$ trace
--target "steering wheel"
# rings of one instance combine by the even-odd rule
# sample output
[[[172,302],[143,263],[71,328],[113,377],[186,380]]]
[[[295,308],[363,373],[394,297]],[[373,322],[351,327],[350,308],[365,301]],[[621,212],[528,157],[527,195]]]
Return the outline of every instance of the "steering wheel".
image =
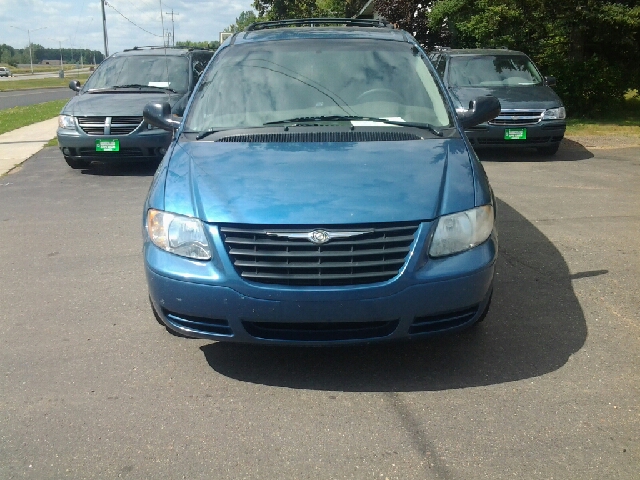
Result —
[[[372,96],[385,97],[388,99],[392,99],[398,103],[403,103],[403,98],[395,91],[390,89],[384,88],[375,88],[366,91],[362,93],[356,98],[356,102],[360,103],[364,98]]]

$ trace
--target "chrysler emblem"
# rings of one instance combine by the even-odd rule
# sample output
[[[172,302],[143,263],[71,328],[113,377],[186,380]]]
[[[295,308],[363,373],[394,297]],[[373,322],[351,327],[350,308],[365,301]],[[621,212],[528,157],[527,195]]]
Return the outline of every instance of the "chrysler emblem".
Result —
[[[329,241],[331,237],[327,231],[323,230],[315,230],[308,233],[308,238],[312,243],[317,244],[323,244]]]
[[[329,231],[321,229],[316,229],[311,231],[290,231],[292,232],[280,231],[273,232],[267,231],[265,233],[266,235],[297,240],[305,239],[317,245],[323,245],[331,240],[347,238],[361,235],[373,232],[373,229],[368,229],[349,231]]]

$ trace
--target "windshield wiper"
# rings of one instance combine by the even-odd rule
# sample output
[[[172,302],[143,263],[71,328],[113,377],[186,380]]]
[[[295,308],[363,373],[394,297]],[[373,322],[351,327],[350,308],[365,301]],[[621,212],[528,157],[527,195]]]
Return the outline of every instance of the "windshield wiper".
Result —
[[[300,117],[263,123],[263,126],[293,124],[306,124],[315,122],[340,121],[368,121],[400,126],[417,128],[421,129],[425,129],[437,136],[443,136],[442,132],[431,125],[427,123],[413,122],[408,122],[377,117],[357,116],[347,116],[334,115],[330,116],[316,116]]]
[[[156,90],[161,90],[168,91],[172,93],[178,93],[173,88],[165,87],[159,87],[155,85],[142,85],[138,83],[132,83],[128,85],[112,85],[109,87],[97,88],[93,88],[88,92],[104,92],[110,90],[117,90],[120,88],[152,88]]]
[[[208,136],[223,130],[228,130],[231,128],[219,127],[215,127],[202,131],[196,135],[196,140],[200,140]],[[193,133],[195,132],[190,132],[186,131],[183,133]]]
[[[131,88],[138,88],[159,89],[165,91],[169,91],[173,93],[178,93],[173,89],[169,87],[164,87],[152,85],[134,84],[127,84],[125,85],[115,85],[111,87],[109,87],[110,89]]]

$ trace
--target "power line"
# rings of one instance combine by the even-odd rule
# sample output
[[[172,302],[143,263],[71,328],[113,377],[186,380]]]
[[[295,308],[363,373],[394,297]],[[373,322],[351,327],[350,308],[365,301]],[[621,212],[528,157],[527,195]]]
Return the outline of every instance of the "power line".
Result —
[[[145,32],[157,37],[163,37],[164,39],[164,35],[159,35],[149,31],[141,27],[134,22],[128,18],[118,10],[112,5],[106,1],[105,0],[105,5],[109,6],[111,8],[126,20],[136,27]]]

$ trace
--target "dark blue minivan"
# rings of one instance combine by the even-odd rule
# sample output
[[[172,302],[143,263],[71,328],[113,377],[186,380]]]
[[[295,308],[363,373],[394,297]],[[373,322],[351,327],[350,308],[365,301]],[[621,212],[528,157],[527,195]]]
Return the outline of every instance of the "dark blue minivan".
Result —
[[[229,38],[217,51],[191,97],[182,123],[175,121],[168,103],[147,104],[143,115],[149,124],[175,132],[173,140],[154,178],[143,210],[144,263],[152,307],[157,318],[172,331],[185,336],[246,343],[321,345],[394,340],[457,331],[484,319],[490,304],[497,251],[494,197],[484,170],[464,135],[464,128],[487,121],[500,113],[500,103],[493,95],[473,99],[469,109],[459,115],[423,50],[409,34],[380,20],[306,19],[257,23]]]

